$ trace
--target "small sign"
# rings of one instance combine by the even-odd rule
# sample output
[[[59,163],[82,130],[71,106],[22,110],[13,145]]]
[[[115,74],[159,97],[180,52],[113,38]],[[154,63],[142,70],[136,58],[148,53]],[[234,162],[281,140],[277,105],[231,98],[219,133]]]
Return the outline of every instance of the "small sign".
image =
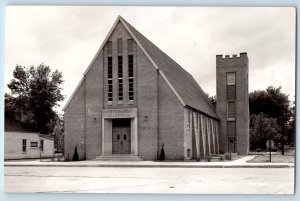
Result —
[[[267,148],[273,148],[274,146],[274,141],[272,140],[267,140],[266,145]]]

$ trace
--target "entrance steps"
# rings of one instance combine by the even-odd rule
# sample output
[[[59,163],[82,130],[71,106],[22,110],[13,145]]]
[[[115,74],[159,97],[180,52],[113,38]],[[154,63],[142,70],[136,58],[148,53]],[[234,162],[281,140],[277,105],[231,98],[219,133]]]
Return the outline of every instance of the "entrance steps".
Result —
[[[141,157],[133,155],[119,154],[115,154],[111,155],[103,155],[99,156],[94,160],[103,161],[142,161],[143,159]]]

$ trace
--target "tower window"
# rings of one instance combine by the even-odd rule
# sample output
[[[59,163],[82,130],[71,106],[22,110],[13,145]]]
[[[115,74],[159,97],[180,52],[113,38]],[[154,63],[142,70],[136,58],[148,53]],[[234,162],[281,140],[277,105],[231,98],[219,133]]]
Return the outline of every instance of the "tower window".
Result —
[[[127,49],[128,53],[132,53],[133,51],[133,39],[128,39],[127,42]]]
[[[236,83],[236,73],[234,72],[228,72],[227,75],[227,85],[235,85]]]
[[[228,121],[227,124],[227,136],[230,137],[235,137],[236,135],[236,122],[234,121]]]
[[[113,75],[112,70],[112,57],[108,57],[108,65],[107,63],[108,69],[108,76],[107,74],[108,78],[108,101],[113,101],[113,82],[112,77],[113,79],[112,73]]]
[[[108,41],[107,44],[107,54],[110,55],[112,54],[112,41]]]
[[[228,120],[235,120],[236,114],[236,102],[234,101],[228,101],[227,110],[227,116]]]
[[[227,85],[227,100],[236,100],[236,85]]]
[[[122,43],[122,39],[117,39],[117,52],[118,54],[122,54],[123,44]]]
[[[119,90],[118,94],[118,98],[120,101],[123,100],[123,58],[122,56],[118,56],[118,88]]]
[[[129,87],[128,85],[129,89],[129,100],[134,100],[134,75],[133,60],[133,55],[128,55],[128,75],[129,79],[128,81]]]

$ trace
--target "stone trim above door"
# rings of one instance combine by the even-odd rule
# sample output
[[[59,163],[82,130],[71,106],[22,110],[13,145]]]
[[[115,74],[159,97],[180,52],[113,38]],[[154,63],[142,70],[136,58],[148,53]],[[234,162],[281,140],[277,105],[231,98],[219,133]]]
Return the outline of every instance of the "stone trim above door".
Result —
[[[100,155],[112,155],[112,120],[115,119],[119,119],[126,118],[130,119],[130,124],[131,146],[131,151],[130,155],[133,155],[138,156],[138,129],[137,112],[137,108],[126,108],[122,109],[104,109],[102,112],[102,154]]]

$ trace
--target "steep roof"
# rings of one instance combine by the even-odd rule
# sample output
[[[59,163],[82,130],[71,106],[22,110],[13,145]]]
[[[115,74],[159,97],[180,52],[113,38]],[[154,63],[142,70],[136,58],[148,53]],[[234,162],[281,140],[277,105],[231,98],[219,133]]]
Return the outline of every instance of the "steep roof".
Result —
[[[182,67],[166,54],[145,37],[126,21],[120,17],[121,22],[123,22],[130,32],[143,48],[144,50],[156,65],[157,68],[162,71],[164,75],[168,81],[172,86],[183,103],[188,106],[200,111],[214,118],[218,118],[214,109],[207,97],[201,88],[195,80],[192,75],[185,71]]]
[[[188,106],[208,115],[214,118],[219,119],[214,108],[201,88],[198,84],[193,77],[171,58],[151,42],[120,16],[119,16],[110,31],[88,68],[85,72],[86,74],[108,39],[118,22],[121,22],[148,58],[166,81],[178,98],[183,105],[184,106]],[[70,98],[64,109],[65,110],[75,93],[79,89],[77,88]],[[83,78],[80,83],[85,79]]]

